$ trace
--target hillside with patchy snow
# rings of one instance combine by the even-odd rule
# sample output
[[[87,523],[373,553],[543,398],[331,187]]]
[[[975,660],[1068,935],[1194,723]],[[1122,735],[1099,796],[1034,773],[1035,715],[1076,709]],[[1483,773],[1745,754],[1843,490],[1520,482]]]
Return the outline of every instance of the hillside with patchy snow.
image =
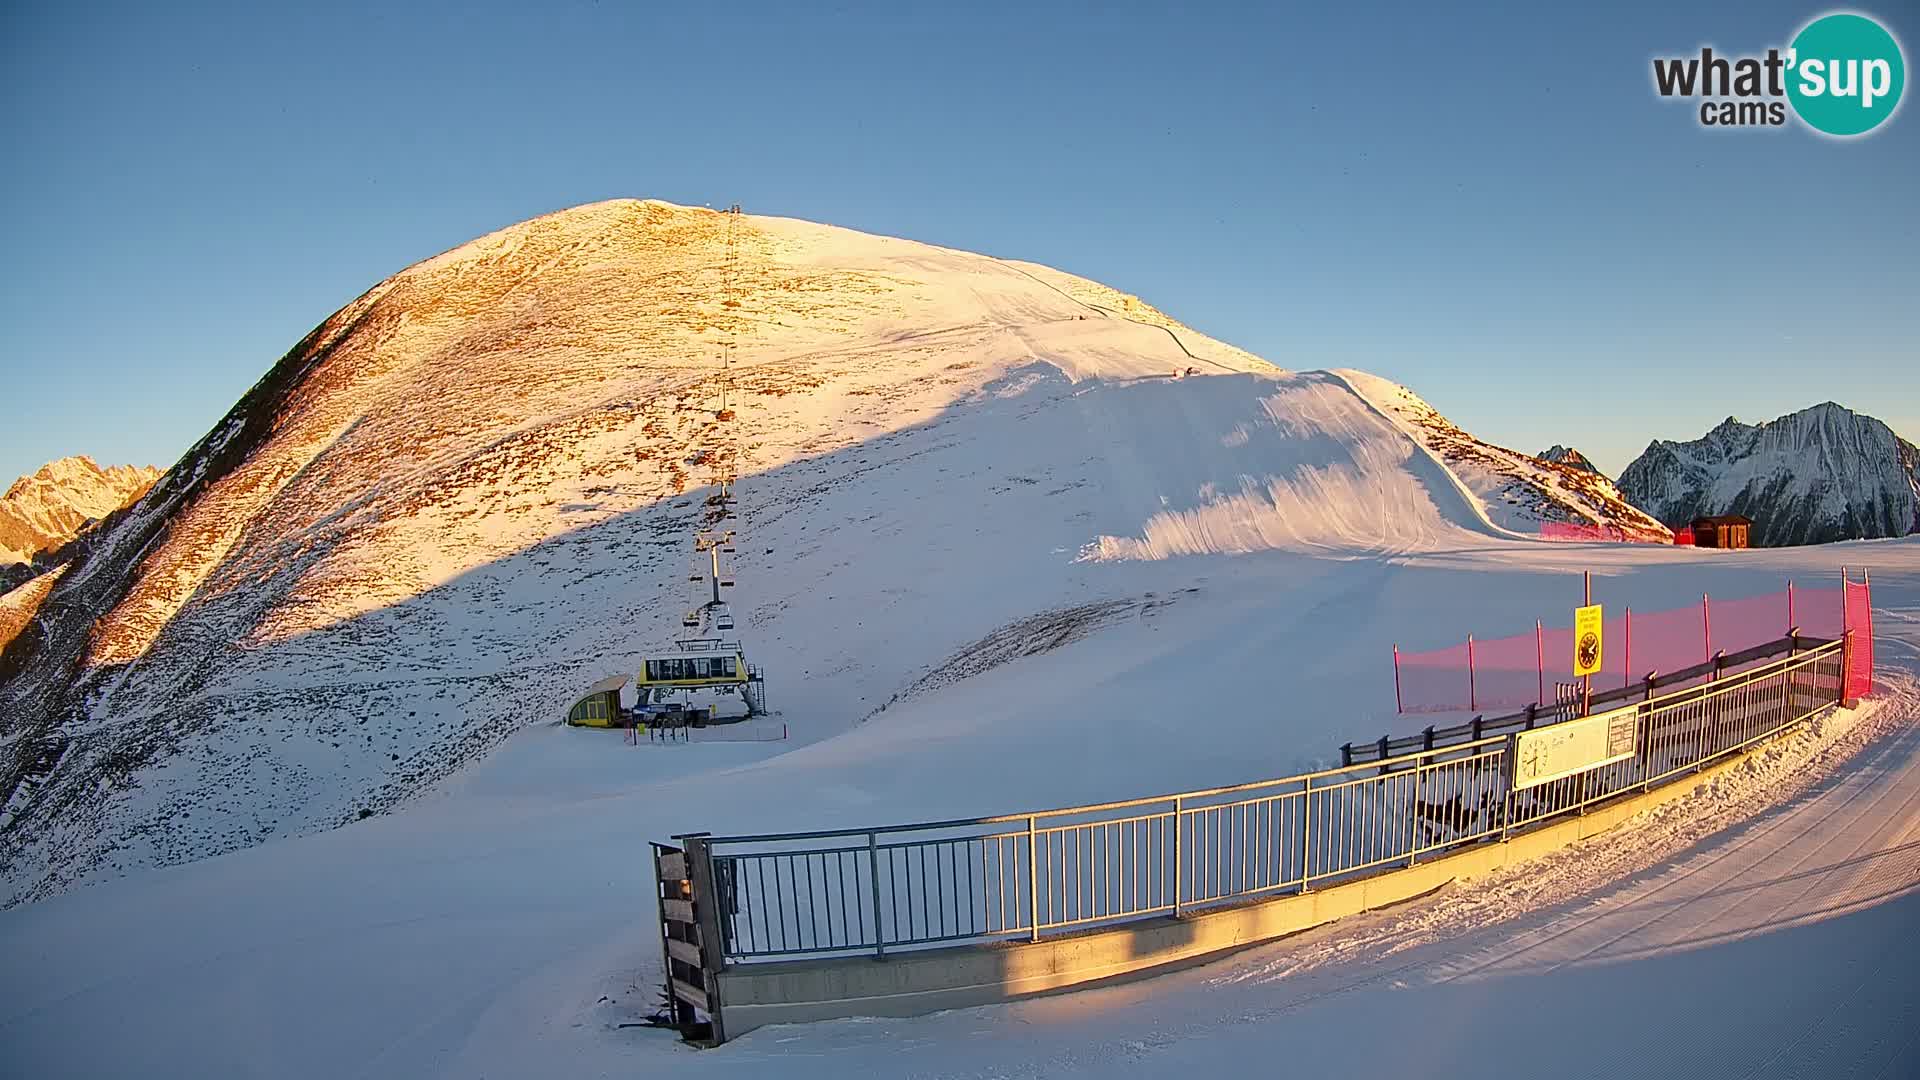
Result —
[[[353,821],[417,795],[526,725],[555,720],[585,687],[677,637],[706,465],[728,454],[740,479],[736,611],[747,647],[796,743],[830,739],[899,700],[951,699],[983,670],[1093,636],[1103,649],[1048,694],[990,706],[998,723],[1058,714],[1057,699],[1176,709],[1191,687],[1109,671],[1174,645],[1147,632],[1244,596],[1211,594],[1199,556],[1398,554],[1495,536],[1471,462],[1431,452],[1400,414],[1378,408],[1379,386],[1357,373],[1291,373],[1185,327],[1134,297],[1051,269],[792,220],[619,200],[520,223],[404,270],[355,300],[300,341],[154,489],[59,576],[0,614],[25,628],[0,654],[0,712],[5,718],[0,858],[14,903],[142,866],[172,864]],[[1305,573],[1302,596],[1335,597],[1383,572],[1366,566]],[[1580,514],[1581,488],[1539,484],[1537,513]],[[1250,647],[1239,632],[1178,662],[1183,670]],[[1123,723],[1162,724],[1150,710]]]
[[[1408,388],[1363,372],[1339,372],[1359,393],[1443,464],[1462,485],[1482,516],[1495,527],[1522,535],[1536,535],[1542,521],[1615,526],[1627,533],[1658,542],[1671,541],[1671,530],[1624,499],[1618,487],[1583,459],[1558,461],[1517,452],[1485,442],[1459,428]]]
[[[1621,473],[1620,488],[1633,503],[1676,528],[1698,515],[1739,514],[1752,519],[1752,544],[1778,546],[1903,536],[1920,530],[1920,451],[1877,419],[1828,402],[1757,425],[1744,424],[1730,417],[1700,438],[1689,442],[1655,441]]]

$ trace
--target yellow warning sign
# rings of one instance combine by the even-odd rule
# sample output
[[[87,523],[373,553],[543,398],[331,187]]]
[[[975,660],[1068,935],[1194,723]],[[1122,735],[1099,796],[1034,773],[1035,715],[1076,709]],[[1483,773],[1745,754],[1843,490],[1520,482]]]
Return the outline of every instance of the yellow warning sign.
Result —
[[[1601,670],[1603,654],[1603,606],[1598,604],[1577,608],[1575,613],[1573,673],[1576,677],[1593,675]]]

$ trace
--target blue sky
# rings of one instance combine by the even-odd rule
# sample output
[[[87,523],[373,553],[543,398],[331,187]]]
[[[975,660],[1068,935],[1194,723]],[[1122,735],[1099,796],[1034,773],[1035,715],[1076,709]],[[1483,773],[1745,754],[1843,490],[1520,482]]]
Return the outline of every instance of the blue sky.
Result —
[[[1407,383],[1476,434],[1527,451],[1570,442],[1617,471],[1653,437],[1693,438],[1730,413],[1754,421],[1833,398],[1920,438],[1920,118],[1911,102],[1877,135],[1845,143],[1789,130],[1706,132],[1688,105],[1654,98],[1651,56],[1764,51],[1825,7],[1763,3],[1522,6],[1475,16],[1432,5],[1151,9],[944,5],[917,16],[904,5],[555,5],[541,13],[481,3],[360,7],[7,5],[0,12],[0,205],[9,246],[0,279],[0,481],[64,454],[169,465],[288,347],[338,306],[402,266],[504,225],[565,206],[621,195],[744,207],[1048,263],[1139,294],[1187,322],[1290,367],[1357,366]],[[1912,64],[1920,25],[1910,6],[1866,7],[1900,34]]]

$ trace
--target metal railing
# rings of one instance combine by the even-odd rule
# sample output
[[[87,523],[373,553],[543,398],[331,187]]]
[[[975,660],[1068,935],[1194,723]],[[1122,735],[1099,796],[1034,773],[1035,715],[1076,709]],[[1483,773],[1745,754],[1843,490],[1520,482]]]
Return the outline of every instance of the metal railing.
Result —
[[[1026,939],[1257,900],[1380,873],[1656,785],[1772,737],[1842,699],[1846,642],[1797,641],[1808,650],[1710,682],[1636,702],[1637,752],[1617,763],[1515,792],[1509,777],[1510,735],[1493,735],[1361,764],[1254,783],[1026,814],[822,832],[684,838],[708,851],[721,940],[726,963],[813,956],[872,954],[960,943]]]

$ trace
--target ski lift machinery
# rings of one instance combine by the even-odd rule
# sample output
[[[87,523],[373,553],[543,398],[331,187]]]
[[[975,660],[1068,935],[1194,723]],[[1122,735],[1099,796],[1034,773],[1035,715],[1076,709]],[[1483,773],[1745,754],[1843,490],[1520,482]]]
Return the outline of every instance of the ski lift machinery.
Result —
[[[735,518],[734,469],[737,458],[729,428],[736,415],[731,406],[732,344],[731,329],[722,353],[718,409],[713,410],[715,445],[699,448],[689,460],[709,466],[713,491],[703,502],[703,526],[694,535],[694,559],[687,579],[698,586],[696,601],[681,617],[682,628],[693,632],[674,641],[675,648],[648,653],[642,661],[636,684],[641,707],[676,699],[683,701],[695,690],[740,695],[749,717],[766,712],[762,669],[749,664],[723,591],[736,587],[732,558],[737,552],[734,529],[722,527]],[[741,306],[732,296],[736,255],[735,226],[739,213],[737,205],[728,211],[726,274],[731,309]]]

